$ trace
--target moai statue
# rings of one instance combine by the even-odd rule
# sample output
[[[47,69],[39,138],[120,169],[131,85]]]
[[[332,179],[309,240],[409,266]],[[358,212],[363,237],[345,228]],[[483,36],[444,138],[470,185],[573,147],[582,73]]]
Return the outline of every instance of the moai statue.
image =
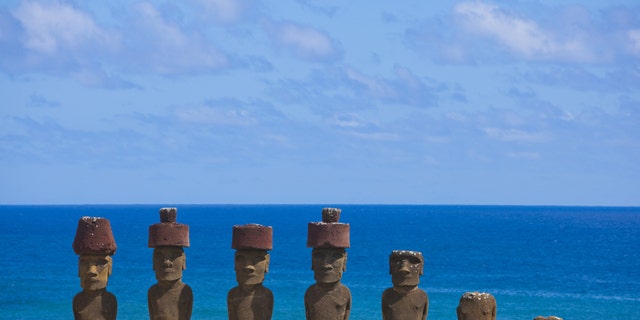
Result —
[[[495,320],[497,307],[495,298],[490,293],[470,292],[466,292],[461,296],[457,310],[457,316],[458,320]]]
[[[73,306],[74,320],[115,320],[117,313],[117,301],[115,296],[106,290],[108,279],[112,272],[112,256],[115,252],[117,247],[113,236],[109,220],[97,217],[82,217],[79,221],[74,241],[72,246],[75,253],[79,255],[79,275],[81,282],[82,291],[75,295],[73,299]]]
[[[564,319],[554,316],[550,316],[546,317],[542,316],[537,316],[532,320],[562,320]]]
[[[428,296],[425,291],[418,288],[420,277],[423,273],[424,260],[422,254],[416,251],[394,250],[390,255],[389,259],[390,273],[392,277],[393,287],[385,290],[382,296],[382,314],[383,320],[423,320],[427,319],[428,309]]]
[[[228,292],[227,303],[229,320],[271,320],[274,301],[272,291],[263,286],[264,277],[268,271],[270,259],[268,251],[272,249],[272,227],[264,226],[257,224],[249,224],[240,226],[234,226],[232,232],[232,248],[236,249],[234,267],[238,284]]]
[[[306,320],[347,320],[350,314],[351,304],[351,294],[349,289],[341,283],[342,274],[346,269],[347,255],[346,250],[350,245],[350,224],[338,223],[341,210],[336,208],[323,208],[322,213],[322,222],[309,222],[308,227],[307,247],[312,247],[312,268],[316,283],[306,290],[304,299]]]
[[[148,291],[148,305],[150,320],[187,320],[191,317],[193,301],[192,289],[186,284],[182,282],[182,273],[186,268],[186,257],[183,247],[189,247],[189,226],[176,222],[177,208],[161,208],[160,213],[160,223],[152,224],[149,229],[148,247],[153,248],[153,268],[158,283],[150,287]]]

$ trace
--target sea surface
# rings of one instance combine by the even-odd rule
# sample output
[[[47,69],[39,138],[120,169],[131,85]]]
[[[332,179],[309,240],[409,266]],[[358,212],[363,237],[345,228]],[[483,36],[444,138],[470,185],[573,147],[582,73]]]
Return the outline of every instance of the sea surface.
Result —
[[[456,306],[461,295],[468,291],[484,291],[494,295],[498,304],[497,319],[530,320],[539,315],[557,315],[567,320],[640,319],[640,207],[455,206],[353,205],[326,205],[342,208],[341,222],[351,225],[351,246],[348,250],[347,268],[342,280],[352,291],[351,319],[381,319],[381,293],[391,285],[387,257],[392,250],[412,250],[422,252],[425,258],[424,274],[419,286],[428,293],[430,302],[428,320],[456,319]],[[156,282],[152,268],[152,249],[147,247],[148,226],[159,221],[158,209],[167,205],[81,205],[77,206],[0,206],[0,242],[4,249],[0,257],[0,319],[72,319],[71,301],[74,295],[81,290],[77,270],[78,258],[71,248],[78,220],[84,216],[100,216],[110,220],[118,248],[113,258],[113,273],[109,280],[108,290],[116,295],[119,304],[118,319],[148,319],[146,291]],[[194,291],[193,319],[227,319],[226,296],[229,289],[236,286],[231,245],[232,225],[255,223],[273,226],[274,236],[271,263],[264,285],[273,291],[275,299],[273,320],[304,319],[303,297],[306,288],[314,282],[311,267],[311,249],[306,247],[307,223],[321,220],[322,205],[178,205],[178,222],[190,225],[191,246],[186,248],[187,264],[183,279]]]

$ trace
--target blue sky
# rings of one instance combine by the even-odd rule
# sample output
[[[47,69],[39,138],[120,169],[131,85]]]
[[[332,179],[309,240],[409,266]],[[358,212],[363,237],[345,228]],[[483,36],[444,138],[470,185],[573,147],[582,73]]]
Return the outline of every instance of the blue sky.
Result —
[[[635,1],[263,1],[234,0],[132,1],[8,1],[0,3],[0,204],[252,203],[337,203],[576,205],[640,205],[640,5]]]

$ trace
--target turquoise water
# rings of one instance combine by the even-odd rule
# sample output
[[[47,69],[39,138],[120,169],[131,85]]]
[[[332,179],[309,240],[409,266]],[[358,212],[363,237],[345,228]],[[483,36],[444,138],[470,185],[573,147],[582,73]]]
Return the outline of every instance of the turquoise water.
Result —
[[[484,291],[494,294],[498,304],[498,319],[532,319],[537,315],[557,315],[566,319],[637,319],[640,302],[640,208],[468,206],[391,206],[331,205],[343,208],[341,221],[351,225],[351,246],[343,281],[352,291],[353,301],[351,319],[380,319],[380,297],[385,288],[391,286],[387,260],[390,252],[398,249],[420,251],[425,255],[425,272],[420,285],[430,297],[429,320],[456,319],[455,310],[459,297],[466,291]],[[158,209],[165,205],[145,206],[0,206],[0,242],[6,246],[0,264],[0,319],[72,319],[71,300],[80,289],[77,273],[77,258],[71,247],[78,219],[83,216],[101,216],[110,219],[118,248],[113,258],[114,266],[108,289],[117,296],[119,304],[118,319],[147,319],[146,290],[155,283],[151,259],[152,249],[147,248],[147,226],[159,221]],[[234,224],[258,223],[274,227],[274,248],[271,252],[271,265],[264,284],[275,293],[274,319],[304,319],[303,295],[307,287],[313,283],[310,249],[306,247],[307,222],[320,220],[322,205],[280,206],[207,206],[178,205],[178,221],[191,225],[191,247],[186,249],[187,265],[183,280],[192,287],[194,294],[193,319],[226,319],[226,292],[235,285],[231,231]]]

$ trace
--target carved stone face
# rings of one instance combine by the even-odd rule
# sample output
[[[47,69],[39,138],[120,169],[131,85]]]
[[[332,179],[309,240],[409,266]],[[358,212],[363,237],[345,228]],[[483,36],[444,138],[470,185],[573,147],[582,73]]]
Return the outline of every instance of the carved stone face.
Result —
[[[182,278],[182,270],[186,270],[186,257],[182,247],[172,246],[161,246],[154,249],[153,256],[153,269],[156,275],[156,279],[160,281],[170,281],[177,280]]]
[[[423,269],[423,262],[418,256],[409,254],[403,254],[401,255],[392,255],[390,259],[390,272],[392,276],[392,282],[394,286],[418,286]]]
[[[458,307],[457,308],[457,314],[458,320],[496,320],[496,305],[495,298],[489,294],[483,293],[478,294],[471,293],[471,295],[465,294],[461,299]]]
[[[107,255],[100,255],[82,254],[79,258],[79,275],[81,282],[81,287],[85,290],[98,290],[106,288],[108,282],[108,278],[111,274],[112,270],[112,258]]]
[[[266,250],[254,249],[241,249],[236,251],[234,267],[236,274],[236,279],[239,285],[255,285],[263,282],[265,274],[267,273],[270,260],[270,257]]]
[[[334,283],[340,281],[343,273],[346,269],[346,265],[347,255],[345,250],[341,248],[315,248],[312,252],[312,268],[316,282],[321,283]]]

